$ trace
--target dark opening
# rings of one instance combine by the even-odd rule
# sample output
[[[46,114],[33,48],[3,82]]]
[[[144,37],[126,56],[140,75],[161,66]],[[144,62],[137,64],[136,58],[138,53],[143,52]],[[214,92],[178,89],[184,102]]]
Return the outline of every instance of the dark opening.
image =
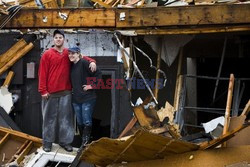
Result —
[[[97,100],[95,110],[93,114],[93,129],[92,134],[93,140],[96,140],[102,137],[110,137],[110,132],[111,118],[112,102],[111,93],[111,89],[100,89],[96,91],[97,95]],[[103,82],[106,83],[106,80],[111,78],[111,75],[102,75]]]
[[[71,164],[70,163],[66,163],[51,161],[49,161],[46,165],[45,167],[67,167]]]

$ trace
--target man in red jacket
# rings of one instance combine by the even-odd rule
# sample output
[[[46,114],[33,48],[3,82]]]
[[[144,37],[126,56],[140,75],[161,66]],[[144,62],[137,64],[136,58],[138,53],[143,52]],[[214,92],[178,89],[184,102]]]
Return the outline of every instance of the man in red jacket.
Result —
[[[70,68],[71,64],[68,57],[68,49],[64,47],[64,42],[65,38],[63,30],[55,30],[53,34],[54,45],[55,46],[44,52],[42,56],[40,61],[39,72],[39,91],[42,97],[42,103],[43,125],[43,131],[42,135],[43,139],[43,151],[50,152],[52,147],[52,143],[58,139],[59,145],[67,151],[71,152],[73,150],[71,144],[74,138],[74,123],[73,125],[74,115],[72,110],[71,101],[71,92],[72,88],[70,80]],[[83,58],[90,62],[90,69],[95,70],[96,65],[94,60],[85,56]]]

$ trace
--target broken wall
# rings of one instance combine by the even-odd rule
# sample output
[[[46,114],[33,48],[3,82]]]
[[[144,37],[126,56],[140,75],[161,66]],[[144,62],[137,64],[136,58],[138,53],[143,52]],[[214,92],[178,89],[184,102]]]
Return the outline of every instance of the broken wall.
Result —
[[[29,52],[13,66],[11,68],[15,73],[14,77],[9,87],[9,91],[19,96],[18,102],[14,104],[14,110],[10,114],[10,115],[17,125],[23,132],[36,136],[41,137],[41,133],[42,129],[41,127],[42,123],[41,109],[40,104],[41,99],[40,95],[37,90],[37,86],[38,82],[37,79],[37,75],[36,75],[34,79],[30,78],[27,78],[27,63],[34,62],[35,64],[35,74],[37,74],[37,70],[39,64],[40,56],[40,44],[37,40],[34,44],[34,48]],[[32,35],[25,35],[23,36],[18,33],[10,33],[6,34],[0,33],[0,54],[6,52],[11,46],[17,42],[17,40],[23,37],[27,39],[32,39],[36,38]],[[0,78],[0,82],[4,82],[5,74],[4,73]]]

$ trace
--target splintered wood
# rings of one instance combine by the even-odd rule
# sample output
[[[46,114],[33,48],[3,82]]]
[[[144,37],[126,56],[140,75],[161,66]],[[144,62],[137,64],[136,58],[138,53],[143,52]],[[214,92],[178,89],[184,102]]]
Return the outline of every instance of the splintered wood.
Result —
[[[15,161],[18,165],[21,163],[25,156],[36,151],[36,149],[40,147],[42,145],[42,141],[40,138],[34,137],[18,131],[12,130],[6,128],[0,127],[0,154],[2,157],[0,163],[0,165],[4,165],[9,166],[6,164],[8,164]]]
[[[179,129],[179,125],[174,123],[174,116],[175,110],[174,108],[170,103],[166,102],[165,107],[166,108],[161,108],[161,109],[157,111],[157,115],[158,115],[160,121],[162,122],[165,120],[163,119],[168,119],[169,132],[174,138],[179,138],[181,137]]]
[[[148,129],[152,129],[155,125],[157,125],[159,121],[159,119],[156,114],[156,112],[149,109],[147,110],[144,109],[143,105],[138,106],[134,107],[134,111],[135,115],[138,120],[138,121],[142,127],[144,127]]]

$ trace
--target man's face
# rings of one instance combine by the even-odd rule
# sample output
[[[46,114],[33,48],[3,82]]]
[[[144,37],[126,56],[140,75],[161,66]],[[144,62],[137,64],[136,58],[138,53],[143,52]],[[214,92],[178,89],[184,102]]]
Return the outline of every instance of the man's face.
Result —
[[[54,37],[54,43],[56,47],[62,47],[64,43],[64,39],[63,35],[59,34],[56,34]]]

